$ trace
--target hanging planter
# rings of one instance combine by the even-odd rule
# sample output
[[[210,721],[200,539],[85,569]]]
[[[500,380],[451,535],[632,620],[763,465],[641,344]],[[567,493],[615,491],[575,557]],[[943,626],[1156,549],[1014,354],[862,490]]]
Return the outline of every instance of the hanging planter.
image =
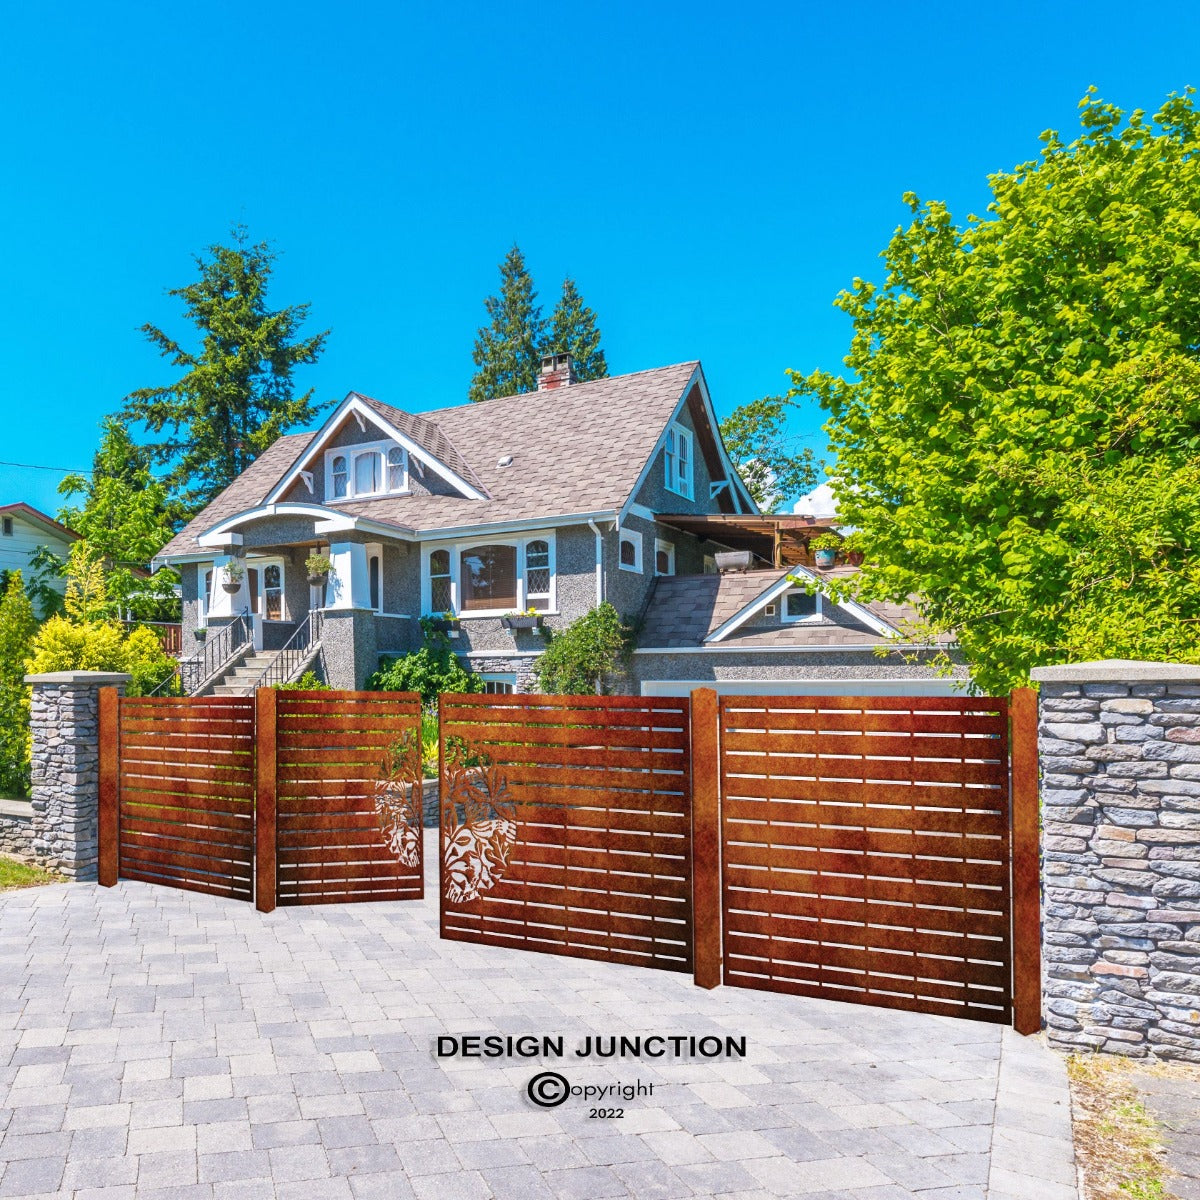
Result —
[[[305,561],[305,566],[308,582],[311,586],[324,587],[327,583],[332,567],[332,562],[328,555],[315,553],[308,556]]]
[[[229,595],[235,594],[241,590],[245,574],[245,568],[240,563],[232,562],[225,566],[222,572],[222,588]]]

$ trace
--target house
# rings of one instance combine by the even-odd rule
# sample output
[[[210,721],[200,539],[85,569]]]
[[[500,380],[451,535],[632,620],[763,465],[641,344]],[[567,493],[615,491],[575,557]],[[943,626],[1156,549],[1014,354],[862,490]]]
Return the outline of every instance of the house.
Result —
[[[39,573],[31,563],[39,547],[44,547],[60,557],[65,557],[80,535],[39,510],[23,502],[18,502],[0,506],[0,579],[13,570],[21,570],[24,582],[28,583]],[[42,575],[40,580],[61,594],[65,588],[65,581],[57,575]],[[37,614],[43,617],[47,615],[44,611]]]
[[[653,604],[654,629],[670,623],[671,591],[654,584],[685,577],[715,582],[718,551],[747,549],[755,562],[780,574],[788,547],[803,560],[802,536],[813,524],[802,517],[762,517],[722,445],[701,364],[692,362],[585,383],[576,383],[569,355],[547,356],[535,392],[415,414],[352,391],[315,432],[282,436],[161,550],[156,560],[182,572],[184,645],[197,645],[184,676],[190,690],[240,691],[289,678],[314,665],[333,687],[359,688],[385,655],[410,652],[422,645],[421,615],[452,615],[454,649],[496,692],[533,690],[533,664],[545,645],[541,629],[559,630],[605,599],[636,620]],[[304,561],[318,552],[333,564],[326,577],[309,581]],[[646,686],[658,682],[658,658],[646,654]],[[505,618],[534,613],[534,628],[512,628]]]

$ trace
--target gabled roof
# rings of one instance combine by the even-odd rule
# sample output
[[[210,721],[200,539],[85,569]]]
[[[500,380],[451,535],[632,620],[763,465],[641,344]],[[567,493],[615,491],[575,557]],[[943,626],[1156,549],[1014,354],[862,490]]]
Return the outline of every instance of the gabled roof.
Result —
[[[363,396],[360,400],[472,484],[485,498],[418,494],[338,503],[334,511],[391,525],[412,537],[454,528],[570,516],[599,515],[618,511],[629,499],[674,412],[701,376],[699,362],[687,363],[553,389],[455,406],[415,415]],[[262,505],[322,431],[280,438],[158,554],[160,558],[199,553],[198,537],[224,519]],[[500,467],[499,461],[511,457],[511,465]]]
[[[916,609],[906,605],[846,603],[838,606],[843,612],[839,623],[793,623],[770,629],[749,625],[749,620],[770,601],[789,588],[789,575],[813,574],[796,567],[715,575],[670,576],[657,578],[643,621],[638,647],[644,650],[693,648],[700,651],[707,645],[735,645],[751,650],[756,646],[861,646],[896,639],[903,621],[917,619]],[[843,577],[855,573],[852,567],[819,574]]]
[[[16,502],[6,505],[0,505],[0,516],[18,515],[35,524],[52,534],[70,541],[78,540],[81,535],[43,512],[24,502]]]

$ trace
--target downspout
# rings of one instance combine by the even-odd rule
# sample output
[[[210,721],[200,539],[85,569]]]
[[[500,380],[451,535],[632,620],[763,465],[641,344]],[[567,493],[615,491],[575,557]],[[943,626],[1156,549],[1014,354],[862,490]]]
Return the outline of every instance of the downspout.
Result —
[[[596,608],[603,603],[604,596],[603,577],[603,545],[601,532],[593,519],[588,519],[588,525],[595,536],[595,561],[596,583]]]

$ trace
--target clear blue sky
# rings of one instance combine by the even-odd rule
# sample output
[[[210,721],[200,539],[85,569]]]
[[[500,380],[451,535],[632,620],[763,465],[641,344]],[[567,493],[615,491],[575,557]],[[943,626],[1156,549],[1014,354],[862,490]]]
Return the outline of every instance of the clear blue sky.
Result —
[[[507,247],[520,243],[548,310],[567,272],[599,315],[613,374],[701,357],[720,411],[786,387],[785,367],[839,369],[850,329],[831,301],[856,276],[880,278],[879,253],[905,214],[903,191],[946,200],[959,218],[986,205],[986,175],[1036,156],[1043,128],[1075,129],[1077,101],[1090,83],[1116,104],[1154,110],[1169,91],[1200,82],[1200,5],[1168,0],[1141,13],[1117,3],[1011,3],[979,7],[929,2],[742,4],[338,4],[276,3],[7,5],[0,49],[0,223],[6,232],[0,293],[0,460],[87,468],[101,420],[134,388],[171,381],[173,372],[138,332],[148,320],[181,337],[190,331],[164,289],[191,281],[194,255],[240,222],[281,250],[272,300],[312,303],[312,329],[332,328],[327,353],[300,380],[331,400],[353,388],[415,411],[465,400],[473,336]],[[22,499],[54,512],[56,474],[0,467],[0,504]],[[793,433],[821,446],[820,412],[799,414]]]

